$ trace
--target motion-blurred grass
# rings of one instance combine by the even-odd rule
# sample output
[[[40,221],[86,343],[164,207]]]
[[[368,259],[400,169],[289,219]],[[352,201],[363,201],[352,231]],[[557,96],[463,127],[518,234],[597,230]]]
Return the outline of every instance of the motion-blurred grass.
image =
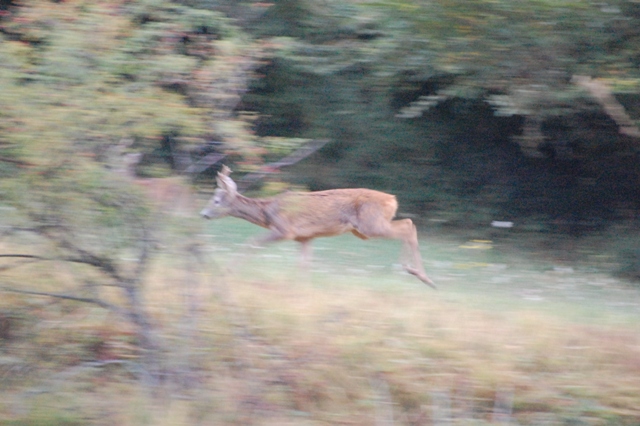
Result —
[[[596,264],[587,267],[549,254],[515,249],[507,241],[428,236],[421,241],[425,267],[440,288],[436,292],[402,271],[397,263],[401,245],[392,241],[375,240],[363,242],[351,236],[316,240],[312,272],[299,270],[296,244],[286,242],[251,251],[244,242],[262,230],[231,218],[207,223],[200,238],[206,261],[196,270],[190,269],[172,247],[157,259],[149,275],[146,302],[166,349],[164,356],[167,377],[183,378],[165,386],[153,397],[140,388],[126,368],[115,365],[103,371],[69,376],[40,394],[29,394],[29,389],[41,389],[40,381],[79,362],[95,358],[137,360],[129,326],[94,307],[40,302],[38,329],[8,343],[3,355],[32,370],[2,386],[0,405],[0,424],[54,424],[83,424],[166,425],[199,424],[318,425],[426,424],[637,425],[640,420],[640,295],[635,288],[600,271]],[[43,344],[50,350],[28,352]]]

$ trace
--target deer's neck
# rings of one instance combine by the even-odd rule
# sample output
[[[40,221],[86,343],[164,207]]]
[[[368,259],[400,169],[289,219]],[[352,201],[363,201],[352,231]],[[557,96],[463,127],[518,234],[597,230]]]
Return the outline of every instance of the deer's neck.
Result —
[[[269,208],[274,202],[272,199],[256,199],[243,196],[239,194],[234,202],[234,208],[231,215],[238,218],[243,219],[262,227],[268,228],[270,224],[267,212]]]

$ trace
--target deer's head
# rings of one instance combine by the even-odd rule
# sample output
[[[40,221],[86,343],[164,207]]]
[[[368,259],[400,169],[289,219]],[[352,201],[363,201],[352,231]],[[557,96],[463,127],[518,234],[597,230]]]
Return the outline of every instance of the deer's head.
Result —
[[[220,218],[229,215],[232,209],[232,205],[238,194],[236,183],[228,175],[232,172],[227,166],[223,166],[222,171],[217,174],[217,187],[213,196],[205,207],[200,213],[203,218],[210,219]]]

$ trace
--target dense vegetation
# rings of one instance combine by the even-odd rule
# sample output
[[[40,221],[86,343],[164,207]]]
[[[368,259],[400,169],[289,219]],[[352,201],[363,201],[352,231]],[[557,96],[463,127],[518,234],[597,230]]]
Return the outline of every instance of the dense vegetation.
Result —
[[[638,5],[627,1],[607,5],[591,2],[529,2],[520,4],[493,2],[378,2],[343,8],[331,3],[301,12],[294,28],[265,23],[261,33],[276,34],[282,32],[296,38],[292,55],[288,50],[262,69],[266,77],[254,83],[254,89],[245,99],[247,106],[266,114],[258,129],[262,134],[315,135],[331,138],[336,142],[325,149],[309,174],[307,165],[297,171],[297,180],[315,188],[350,185],[367,185],[396,191],[409,210],[420,216],[451,220],[457,225],[486,223],[497,217],[507,217],[545,228],[552,222],[596,222],[624,216],[637,209],[638,170],[636,166],[638,103]],[[597,78],[598,87],[580,85],[580,75]],[[621,114],[610,114],[613,101]],[[324,20],[308,19],[319,14]]]
[[[41,152],[72,144],[72,151],[104,161],[105,151],[122,140],[134,141],[130,148],[146,154],[138,174],[162,175],[181,170],[213,151],[233,156],[228,161],[245,171],[255,170],[270,152],[280,156],[300,144],[299,137],[332,139],[311,165],[295,170],[289,179],[313,188],[365,185],[398,192],[406,209],[422,217],[433,215],[477,224],[501,215],[537,223],[615,220],[637,210],[638,171],[636,165],[638,94],[640,87],[637,26],[640,10],[636,2],[531,2],[515,5],[510,2],[321,2],[297,0],[273,3],[231,2],[140,2],[103,5],[90,2],[4,2],[2,21],[2,170],[10,175],[21,162],[42,164]],[[468,209],[478,213],[470,220]]]
[[[639,121],[640,107],[640,4],[636,1],[347,1],[125,0],[109,1],[0,0],[0,393],[0,424],[338,424],[421,424],[517,422],[524,424],[633,424],[638,422],[637,377],[637,294],[606,274],[617,271],[630,278],[640,278],[637,219],[640,211]],[[275,251],[253,266],[258,272],[228,276],[225,265],[236,260],[221,238],[235,227],[205,231],[194,212],[222,161],[236,170],[244,186],[267,193],[290,187],[313,189],[365,186],[398,194],[402,215],[411,215],[428,233],[448,235],[448,240],[437,239],[426,266],[452,290],[404,310],[424,289],[393,292],[399,281],[394,271],[374,269],[396,251],[363,255],[359,246],[326,246],[325,253],[337,251],[341,259],[323,258],[322,264],[348,272],[338,277],[320,267],[292,294],[286,288],[301,284],[283,276]],[[526,308],[495,317],[492,305],[556,297],[570,287],[578,290],[550,312]],[[564,309],[578,309],[573,297],[595,301],[584,314],[564,319]],[[335,301],[317,288],[318,283],[338,293],[350,306]],[[513,229],[490,229],[493,220],[514,222]],[[500,253],[525,249],[522,257],[502,259]],[[120,409],[115,394],[136,402]],[[587,323],[599,311],[604,323]]]

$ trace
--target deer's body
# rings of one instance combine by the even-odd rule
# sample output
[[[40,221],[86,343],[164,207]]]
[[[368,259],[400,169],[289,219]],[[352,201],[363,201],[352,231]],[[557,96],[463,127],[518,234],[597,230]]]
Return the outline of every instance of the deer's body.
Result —
[[[396,196],[371,189],[340,189],[312,192],[286,192],[274,197],[257,199],[245,197],[238,193],[234,181],[228,176],[230,171],[226,166],[218,176],[218,188],[208,205],[202,210],[201,215],[208,219],[231,216],[243,219],[270,230],[258,243],[265,243],[283,240],[295,240],[302,244],[303,259],[308,261],[310,250],[310,241],[315,238],[333,236],[350,232],[362,239],[378,237],[403,240],[405,251],[410,253],[412,266],[405,265],[405,269],[425,283],[433,287],[433,283],[427,276],[423,268],[419,249],[416,229],[410,219],[393,220],[398,207]]]
[[[367,216],[381,214],[388,222],[392,219],[397,209],[395,196],[367,189],[339,189],[314,192],[287,192],[274,197],[262,199],[253,199],[238,195],[234,202],[230,215],[250,222],[278,233],[281,239],[300,241],[352,232],[358,232],[360,218],[363,217],[362,222],[367,223]],[[361,238],[367,238],[362,234],[355,234]]]

